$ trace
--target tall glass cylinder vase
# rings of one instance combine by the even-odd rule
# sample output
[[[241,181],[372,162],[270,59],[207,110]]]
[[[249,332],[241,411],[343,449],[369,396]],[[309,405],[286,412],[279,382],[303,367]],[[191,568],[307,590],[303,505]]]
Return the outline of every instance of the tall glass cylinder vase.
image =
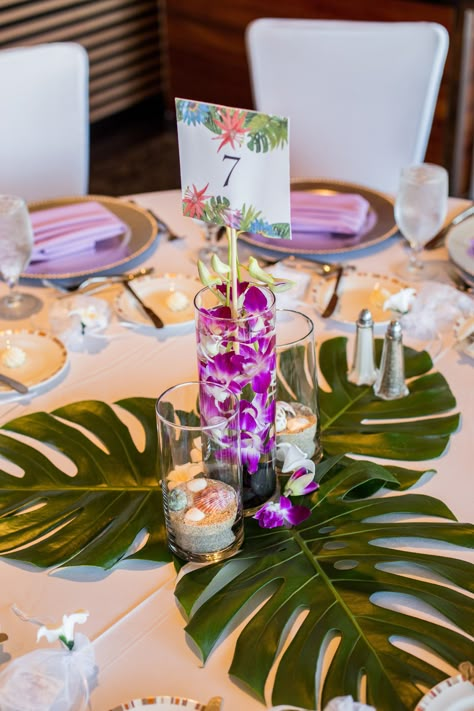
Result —
[[[278,309],[276,318],[277,386],[276,421],[276,437],[277,445],[284,443],[295,445],[308,457],[318,462],[322,455],[320,439],[320,425],[314,327],[313,321],[303,313],[289,309]]]
[[[241,458],[242,464],[244,512],[249,515],[275,494],[277,483],[275,464],[275,430],[274,425],[275,409],[276,369],[275,338],[275,296],[267,287],[248,284],[239,284],[238,315],[233,317],[230,308],[223,303],[223,295],[208,287],[201,290],[195,297],[198,368],[200,381],[223,385],[236,395],[239,401]]]
[[[240,548],[243,538],[242,497],[239,414],[237,399],[231,392],[216,384],[189,382],[171,387],[159,397],[156,404],[158,436],[158,460],[160,465],[164,510],[169,546],[172,552],[186,560],[198,562],[214,562],[233,555]]]

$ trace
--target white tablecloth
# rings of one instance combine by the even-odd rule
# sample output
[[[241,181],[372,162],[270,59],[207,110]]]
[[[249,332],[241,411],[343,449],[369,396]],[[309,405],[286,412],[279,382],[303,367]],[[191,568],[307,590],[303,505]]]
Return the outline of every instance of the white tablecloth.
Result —
[[[95,569],[67,569],[47,572],[14,562],[0,560],[0,631],[8,632],[9,640],[0,649],[0,670],[6,654],[16,657],[35,648],[36,628],[15,616],[11,609],[13,602],[26,613],[49,622],[56,622],[63,613],[86,607],[90,612],[90,619],[80,630],[93,639],[99,668],[98,686],[92,692],[92,710],[105,711],[132,698],[161,694],[180,695],[204,702],[212,695],[223,695],[225,711],[259,711],[265,707],[227,676],[238,628],[232,629],[224,643],[215,650],[204,668],[183,629],[185,622],[173,596],[175,574],[171,565],[125,563],[108,572]],[[194,378],[196,374],[193,327],[172,333],[157,331],[136,332],[125,329],[116,321],[109,330],[110,338],[104,339],[98,352],[70,352],[68,369],[56,385],[29,397],[0,405],[1,422],[38,410],[49,410],[74,401],[91,398],[112,402],[121,398],[136,396],[154,397],[176,382]],[[462,414],[461,428],[452,438],[446,453],[436,461],[419,463],[417,468],[432,466],[439,472],[416,490],[442,499],[462,522],[472,520],[474,446],[472,438],[474,362],[448,347],[436,364],[448,381]],[[169,191],[136,196],[137,202],[155,211],[179,234],[187,234],[187,240],[168,242],[161,238],[147,263],[153,264],[157,274],[172,271],[195,275],[197,249],[203,245],[201,232],[195,223],[180,214],[180,192]],[[407,258],[399,238],[391,238],[387,242],[346,256],[362,270],[390,274],[394,264]],[[308,304],[305,311],[315,319],[318,342],[341,333],[353,338],[352,327],[337,324],[333,319],[322,320]],[[29,287],[44,299],[46,308],[23,324],[34,328],[47,327],[47,307],[53,298],[52,290]],[[439,554],[467,558],[467,551],[444,547]],[[427,255],[429,259],[446,260],[445,250],[438,250]],[[451,200],[450,213],[460,212],[463,201]],[[0,322],[1,329],[11,327],[11,322]]]

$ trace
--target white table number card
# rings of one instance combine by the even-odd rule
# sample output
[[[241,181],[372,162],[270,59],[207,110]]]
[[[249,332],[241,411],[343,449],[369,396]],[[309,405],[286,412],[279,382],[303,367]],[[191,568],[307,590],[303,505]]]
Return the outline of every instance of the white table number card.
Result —
[[[183,206],[183,214],[193,218],[268,237],[291,239],[288,119],[253,111],[176,98],[176,106]]]

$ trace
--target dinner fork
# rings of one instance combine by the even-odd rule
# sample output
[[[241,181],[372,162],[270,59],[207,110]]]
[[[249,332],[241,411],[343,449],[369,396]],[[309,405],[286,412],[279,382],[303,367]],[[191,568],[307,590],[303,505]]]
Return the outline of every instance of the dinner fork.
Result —
[[[179,240],[184,238],[184,236],[176,234],[163,219],[158,216],[154,211],[149,208],[146,208],[140,205],[139,205],[142,209],[149,213],[157,223],[161,231],[165,232],[168,236],[168,241],[172,241]],[[130,198],[129,202],[138,205],[136,201]]]

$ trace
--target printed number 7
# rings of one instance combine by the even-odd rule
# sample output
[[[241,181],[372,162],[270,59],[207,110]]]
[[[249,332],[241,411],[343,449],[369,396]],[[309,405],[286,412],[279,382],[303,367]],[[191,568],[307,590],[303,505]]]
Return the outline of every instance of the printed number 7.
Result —
[[[228,155],[227,154],[223,156],[223,160],[229,159],[235,161],[235,162],[230,171],[224,183],[225,188],[228,184],[232,173],[236,167],[241,158],[240,157]]]

